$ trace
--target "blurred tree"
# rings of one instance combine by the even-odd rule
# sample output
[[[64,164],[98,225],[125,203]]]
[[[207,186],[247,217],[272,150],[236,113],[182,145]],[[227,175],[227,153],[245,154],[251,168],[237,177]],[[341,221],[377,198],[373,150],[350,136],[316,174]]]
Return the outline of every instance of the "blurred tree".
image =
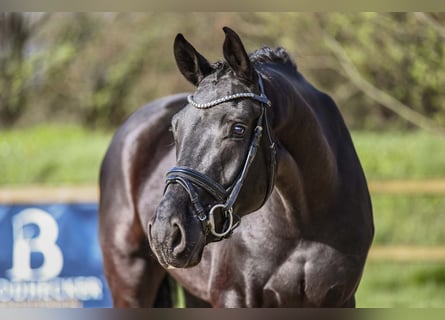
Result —
[[[378,109],[378,114],[383,122],[387,123],[396,121],[400,123],[399,116],[410,123],[409,127],[415,125],[431,131],[442,132],[445,124],[444,104],[445,98],[442,89],[445,83],[445,76],[443,72],[445,65],[445,47],[443,39],[437,30],[426,24],[419,23],[414,13],[393,13],[387,14],[368,13],[357,15],[332,15],[321,23],[325,32],[324,40],[328,47],[340,61],[341,71],[346,77],[366,95],[374,100],[374,108]],[[356,77],[348,70],[348,66],[357,69]],[[341,58],[342,54],[349,62],[345,64],[346,60]]]
[[[352,14],[336,13],[309,14],[304,13],[260,13],[252,15],[245,15],[246,29],[255,30],[252,34],[259,40],[264,40],[275,45],[281,45],[288,49],[296,58],[298,66],[308,78],[335,97],[348,123],[354,128],[376,129],[386,127],[410,128],[419,125],[432,131],[442,132],[445,125],[445,97],[442,89],[445,84],[445,69],[444,14],[410,13],[356,13]],[[350,70],[356,71],[353,75]]]
[[[228,25],[239,32],[248,50],[252,51],[263,45],[284,47],[294,57],[301,72],[317,86],[332,95],[337,102],[349,126],[354,129],[411,128],[419,126],[441,132],[445,124],[445,97],[443,91],[445,84],[445,14],[441,13],[256,13],[95,13],[21,14],[3,13],[0,20],[0,125],[27,124],[45,121],[77,122],[92,127],[115,127],[137,108],[148,101],[169,94],[194,89],[180,76],[175,64],[172,51],[173,39],[178,32],[182,32],[202,54],[212,61],[222,58],[223,26]]]
[[[173,40],[177,32],[184,32],[204,52],[216,44],[209,42],[208,38],[214,35],[215,30],[210,28],[222,14],[210,14],[200,18],[200,14],[109,13],[107,14],[85,14],[81,23],[73,24],[79,17],[75,15],[66,15],[63,20],[56,21],[49,32],[47,38],[54,39],[49,47],[60,48],[56,51],[75,53],[72,59],[66,59],[67,65],[58,64],[61,70],[52,69],[59,77],[58,81],[47,77],[44,101],[51,100],[42,105],[53,105],[51,118],[57,114],[60,119],[73,119],[91,127],[116,127],[133,111],[148,101],[161,96],[192,89],[177,71],[173,56]],[[68,36],[73,32],[67,32],[60,24],[68,26],[76,25],[75,30],[91,30],[80,46]],[[74,50],[65,49],[69,43]],[[187,24],[188,19],[196,22],[193,24]],[[200,29],[206,31],[198,33]]]
[[[21,13],[0,13],[0,126],[11,126],[21,116],[26,106],[26,93],[23,88],[30,75],[30,67],[25,58],[25,50],[26,44],[31,35],[31,28],[26,18]]]

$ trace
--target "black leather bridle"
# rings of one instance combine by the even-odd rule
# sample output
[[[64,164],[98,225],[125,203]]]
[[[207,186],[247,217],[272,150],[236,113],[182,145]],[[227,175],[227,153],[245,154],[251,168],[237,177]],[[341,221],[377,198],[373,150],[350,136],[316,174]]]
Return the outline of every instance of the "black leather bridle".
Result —
[[[276,147],[273,141],[267,115],[266,108],[271,106],[271,102],[265,95],[261,76],[258,74],[258,83],[261,95],[250,93],[238,93],[230,95],[205,103],[196,103],[193,99],[193,95],[188,95],[188,102],[197,109],[207,109],[222,103],[232,100],[246,98],[255,100],[261,103],[261,113],[258,119],[250,144],[248,153],[243,167],[237,178],[227,189],[206,175],[188,167],[173,167],[167,174],[165,191],[170,184],[180,184],[187,192],[189,196],[197,217],[203,224],[204,231],[207,235],[209,231],[218,240],[229,237],[234,229],[240,224],[240,218],[233,214],[233,206],[237,199],[247,176],[248,171],[255,158],[260,143],[264,127],[269,145],[269,154],[268,161],[269,173],[268,190],[260,207],[264,204],[272,191],[275,177],[276,155]],[[202,188],[216,199],[218,203],[212,206],[207,214],[201,203],[197,192],[195,186]],[[215,221],[214,219],[215,211],[219,209],[224,216],[223,231],[219,232],[215,231]]]

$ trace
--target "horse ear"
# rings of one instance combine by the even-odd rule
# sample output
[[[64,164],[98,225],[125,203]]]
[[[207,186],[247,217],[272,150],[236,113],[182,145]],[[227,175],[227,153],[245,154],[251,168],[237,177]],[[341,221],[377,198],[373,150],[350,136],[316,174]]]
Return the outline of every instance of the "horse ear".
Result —
[[[238,76],[248,80],[253,80],[253,69],[250,60],[246,51],[243,45],[239,36],[231,29],[227,27],[223,27],[226,37],[223,46],[223,53],[225,59]]]
[[[213,70],[209,62],[186,40],[182,34],[178,34],[175,39],[174,44],[174,54],[177,66],[182,74],[188,81],[197,86],[203,78],[212,72]]]

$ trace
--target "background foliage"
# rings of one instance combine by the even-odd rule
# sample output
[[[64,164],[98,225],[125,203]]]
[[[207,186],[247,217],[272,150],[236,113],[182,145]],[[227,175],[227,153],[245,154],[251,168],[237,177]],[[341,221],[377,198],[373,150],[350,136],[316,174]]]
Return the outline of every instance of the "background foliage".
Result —
[[[221,28],[225,24],[237,30],[245,41],[248,51],[252,51],[263,45],[284,47],[294,56],[301,72],[318,86],[334,96],[350,128],[371,130],[393,128],[409,129],[425,123],[424,128],[439,131],[445,124],[445,98],[443,92],[445,85],[445,13],[356,13],[352,14],[332,13],[315,14],[309,13],[57,13],[1,13],[0,21],[0,127],[22,126],[44,122],[71,122],[94,128],[115,128],[133,111],[148,101],[160,96],[193,89],[180,75],[173,60],[172,45],[176,33],[181,32],[211,61],[220,60],[223,35]]]

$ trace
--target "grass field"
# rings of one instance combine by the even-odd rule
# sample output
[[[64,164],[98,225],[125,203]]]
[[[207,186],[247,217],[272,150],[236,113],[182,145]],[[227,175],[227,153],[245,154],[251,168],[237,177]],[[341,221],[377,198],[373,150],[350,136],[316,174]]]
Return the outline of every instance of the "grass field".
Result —
[[[23,130],[0,131],[0,185],[41,184],[49,184],[53,185],[64,184],[92,184],[97,182],[99,166],[112,134],[103,132],[89,131],[76,127],[42,126]]]
[[[382,195],[372,195],[372,199],[376,232],[375,236],[374,243],[380,245],[398,244],[409,245],[445,245],[445,234],[444,230],[445,222],[445,195]]]
[[[24,130],[0,131],[0,187],[41,184],[46,185],[61,185],[96,184],[99,165],[113,133],[87,131],[78,127],[43,126]],[[352,135],[368,180],[376,180],[407,179],[411,180],[445,178],[445,156],[444,139],[424,133],[389,133],[381,134],[366,132],[353,132]],[[445,307],[445,268],[443,263],[411,262],[371,261],[367,265],[357,296],[357,307]],[[445,245],[445,195],[400,195],[372,194],[376,229],[375,244],[382,245],[425,245],[430,246]]]
[[[356,301],[358,307],[371,308],[403,307],[422,308],[445,308],[445,265],[443,262],[425,263],[414,262],[410,263],[380,262],[368,262],[365,269],[362,281],[357,292]]]
[[[113,133],[91,131],[71,126],[48,125],[21,130],[0,131],[0,165],[2,172],[0,179],[0,185],[23,184],[87,184],[96,182],[98,167]],[[368,179],[386,180],[393,179],[413,179],[445,177],[445,139],[425,133],[402,133],[394,132],[382,134],[370,132],[352,132],[355,145]]]
[[[408,133],[396,132],[379,133],[371,132],[352,132],[353,140],[368,179],[388,180],[389,179],[433,179],[439,177],[445,177],[445,167],[444,163],[445,155],[445,138],[422,132],[412,132]]]

